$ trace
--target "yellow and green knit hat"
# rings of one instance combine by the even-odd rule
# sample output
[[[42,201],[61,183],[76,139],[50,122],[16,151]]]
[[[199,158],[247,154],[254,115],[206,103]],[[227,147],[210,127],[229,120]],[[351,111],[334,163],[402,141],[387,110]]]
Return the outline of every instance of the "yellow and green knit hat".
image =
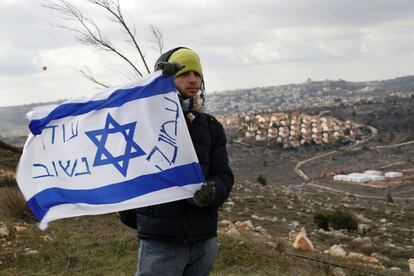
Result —
[[[202,69],[200,59],[198,55],[193,51],[189,49],[185,48],[181,48],[176,51],[169,57],[168,62],[176,62],[180,64],[185,66],[183,69],[176,73],[175,77],[190,71],[193,71],[199,74],[202,79],[203,79]]]

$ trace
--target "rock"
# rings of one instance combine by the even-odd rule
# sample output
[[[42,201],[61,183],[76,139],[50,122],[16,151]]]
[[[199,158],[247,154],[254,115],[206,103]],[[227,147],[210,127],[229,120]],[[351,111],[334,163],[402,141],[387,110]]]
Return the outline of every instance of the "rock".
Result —
[[[230,229],[224,233],[227,236],[234,239],[238,239],[240,237],[240,233],[236,230],[238,229],[232,228]]]
[[[339,267],[331,267],[330,271],[329,269],[329,274],[327,275],[332,276],[345,276],[349,275],[345,272],[345,270]]]
[[[373,257],[366,256],[362,254],[353,252],[349,252],[346,256],[347,258],[352,260],[354,261],[358,261],[367,265],[375,266],[379,267],[383,267],[383,266],[379,260]]]
[[[365,237],[360,240],[361,246],[362,247],[366,249],[372,248],[374,245],[374,244],[371,239],[370,237]]]
[[[401,271],[403,270],[399,267],[393,267],[389,268],[391,271]]]
[[[10,235],[10,232],[7,226],[7,225],[2,222],[0,222],[0,237],[5,237]]]
[[[14,227],[15,231],[19,233],[22,232],[26,231],[27,229],[27,227],[18,225],[15,225]]]
[[[358,234],[362,236],[366,235],[370,230],[371,232],[371,229],[369,225],[365,224],[358,224],[357,229]]]
[[[234,207],[236,204],[232,201],[228,201],[224,203],[226,204],[225,205],[232,207]]]
[[[262,218],[254,214],[253,215],[252,213],[251,218],[258,220],[264,220],[264,218]]]
[[[30,249],[26,250],[25,248],[25,253],[24,251],[23,255],[35,255],[39,254],[39,251]]]
[[[305,228],[302,228],[301,230],[296,237],[294,242],[293,243],[293,247],[300,250],[305,251],[314,251],[315,249],[315,248],[312,242],[307,237]]]
[[[380,220],[380,223],[386,223],[387,220],[384,218]]]
[[[292,224],[292,227],[296,228],[297,227],[301,224],[297,221],[294,221],[290,224]]]
[[[355,218],[361,223],[368,224],[368,223],[372,223],[372,220],[369,219],[363,216],[365,215],[362,214],[355,214]]]
[[[47,235],[43,235],[42,237],[41,235],[41,239],[45,241],[53,241],[55,240],[51,237]]]
[[[332,256],[336,256],[345,257],[347,254],[345,250],[339,245],[333,245],[330,249],[329,247],[329,252]]]
[[[264,236],[268,236],[268,234],[266,230],[261,226],[258,226],[254,228],[254,231],[259,233]]]
[[[229,220],[221,220],[219,224],[220,224],[220,226],[225,227],[229,227],[234,224]]]
[[[249,231],[253,230],[254,228],[254,227],[251,221],[249,220],[236,224],[239,228]]]
[[[384,246],[387,247],[392,248],[396,248],[396,245],[392,243],[385,243]]]
[[[410,258],[408,261],[409,271],[412,273],[414,273],[414,258]]]
[[[385,256],[378,252],[375,252],[371,254],[371,258],[372,257],[384,262],[389,262],[390,260],[390,258],[386,257],[388,256]]]

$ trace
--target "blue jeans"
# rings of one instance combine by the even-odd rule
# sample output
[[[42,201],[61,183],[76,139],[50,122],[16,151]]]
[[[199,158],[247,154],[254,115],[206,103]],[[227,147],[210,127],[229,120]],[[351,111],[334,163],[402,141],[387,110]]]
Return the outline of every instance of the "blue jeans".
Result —
[[[140,240],[138,252],[138,260],[136,276],[145,276],[149,275],[160,276],[165,276],[169,275],[173,276],[184,275],[188,276],[193,275],[208,275],[212,269],[217,255],[218,249],[216,237],[210,239],[188,244],[180,244],[155,240]]]

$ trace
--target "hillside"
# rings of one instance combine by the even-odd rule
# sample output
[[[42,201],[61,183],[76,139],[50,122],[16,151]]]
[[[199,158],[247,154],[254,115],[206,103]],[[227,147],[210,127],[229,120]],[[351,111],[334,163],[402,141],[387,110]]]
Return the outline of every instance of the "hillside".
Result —
[[[408,92],[413,91],[414,83],[414,76],[403,76],[405,77],[401,77],[393,79],[387,80],[377,81],[371,82],[375,85],[384,89],[395,91],[397,91]]]
[[[379,81],[351,82],[343,80],[333,80],[315,81],[309,80],[304,83],[264,87],[226,91],[218,93],[208,93],[207,98],[206,107],[207,111],[215,115],[228,115],[240,112],[264,110],[271,111],[288,111],[311,107],[332,106],[339,106],[345,104],[353,104],[376,101],[381,102],[387,101],[391,97],[412,97],[414,94],[414,76],[407,76],[388,80]],[[28,132],[25,115],[36,106],[50,104],[56,104],[63,101],[57,101],[48,103],[40,103],[18,106],[0,107],[0,118],[3,122],[0,126],[0,137],[6,139],[9,137],[26,136]]]
[[[34,108],[38,106],[43,105],[57,104],[62,102],[62,100],[58,101],[43,103],[36,103],[18,106],[14,106],[0,107],[0,119],[2,123],[0,126],[0,137],[10,137],[27,136],[28,132],[26,114]]]
[[[395,79],[380,84],[337,81],[309,82],[299,85],[283,86],[275,96],[273,88],[261,88],[246,93],[239,97],[232,92],[224,95],[217,104],[229,107],[219,118],[223,122],[228,139],[229,160],[235,174],[236,182],[231,196],[220,212],[220,254],[213,275],[408,275],[408,260],[414,256],[414,93],[412,89],[393,91]],[[10,233],[0,238],[0,275],[23,275],[27,274],[50,275],[61,273],[71,275],[129,275],[134,273],[137,247],[136,233],[121,224],[116,214],[68,219],[54,222],[46,232],[40,232],[22,204],[15,188],[14,172],[22,149],[0,141],[0,228],[7,227]],[[357,128],[342,129],[347,124],[363,127],[365,132],[348,141],[334,139],[319,143],[305,143],[295,147],[285,147],[283,143],[276,143],[269,121],[276,118],[272,123],[277,124],[278,133],[292,143],[296,126],[316,128],[315,137],[323,133],[335,133],[329,128],[337,126],[337,132],[356,132]],[[334,175],[361,172],[373,170],[385,173],[390,171],[403,173],[402,177],[375,182],[349,183],[334,180]],[[336,210],[351,216],[354,228],[334,229],[331,223],[325,230],[314,222],[315,215]],[[309,239],[316,250],[305,252],[293,248],[292,244],[303,227]],[[7,143],[20,144],[14,137],[7,137]],[[291,122],[300,118],[299,114],[306,114],[300,119],[302,124]],[[298,172],[298,168],[307,176],[306,180]],[[19,199],[13,204],[10,194]],[[246,132],[255,134],[246,138]],[[369,125],[375,132],[367,131]],[[321,121],[327,125],[324,131]],[[247,125],[246,117],[251,118]],[[232,113],[236,108],[240,112]]]

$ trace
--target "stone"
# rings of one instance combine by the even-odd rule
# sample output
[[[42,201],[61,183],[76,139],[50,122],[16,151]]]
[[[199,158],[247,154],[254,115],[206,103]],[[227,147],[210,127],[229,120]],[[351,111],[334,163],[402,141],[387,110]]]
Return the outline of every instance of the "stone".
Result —
[[[266,230],[261,226],[258,226],[254,228],[254,232],[255,231],[265,236],[269,235],[268,234]]]
[[[253,215],[252,213],[251,218],[258,220],[264,220],[264,218],[262,218],[254,214]]]
[[[294,242],[293,243],[293,247],[300,250],[305,251],[314,251],[315,249],[315,248],[313,244],[309,239],[306,234],[306,232],[305,228],[302,228],[302,229],[298,234],[296,237]]]
[[[387,220],[384,218],[380,220],[380,223],[386,223]]]
[[[363,254],[360,253],[350,252],[345,256],[349,259],[363,263],[366,265],[376,266],[379,267],[383,267],[383,266],[379,260],[373,257],[363,255]]]
[[[329,247],[329,253],[333,256],[337,256],[344,257],[348,254],[347,253],[340,245],[333,245],[330,249]]]
[[[219,224],[221,225],[219,226],[226,227],[230,227],[233,223],[229,220],[221,220]]]
[[[225,205],[233,207],[236,205],[233,201],[227,201],[225,204]]]
[[[399,267],[390,267],[389,269],[392,271],[401,271],[403,270]]]
[[[25,255],[35,255],[39,254],[39,251],[30,249],[28,250],[24,250],[26,251],[22,254]]]
[[[414,273],[414,258],[410,258],[408,261],[409,271],[412,273]]]
[[[364,249],[368,249],[374,247],[374,243],[372,241],[370,237],[365,237],[361,239],[360,244],[361,242],[361,247],[366,248]]]
[[[42,238],[41,239],[44,241],[54,241],[54,239],[48,235],[44,235],[40,237]]]
[[[17,233],[23,232],[27,230],[27,227],[18,225],[15,225],[14,228]]]
[[[358,234],[362,236],[366,235],[370,230],[371,232],[371,227],[369,225],[365,224],[358,224],[357,229]]]
[[[297,221],[294,221],[290,224],[292,224],[292,227],[296,228],[297,227],[301,224]]]
[[[224,233],[227,236],[234,239],[238,239],[240,236],[240,234],[238,230],[234,228],[232,228],[230,229]]]
[[[238,224],[238,227],[245,230],[249,231],[254,229],[254,227],[251,221],[249,220],[242,222]]]
[[[366,223],[364,224],[372,223],[372,220],[371,220],[367,218],[362,214],[355,214],[355,218],[361,223]]]
[[[10,232],[7,226],[7,225],[2,222],[0,222],[0,237],[6,237],[10,235]]]
[[[331,267],[329,271],[329,276],[345,276],[349,275],[345,272],[345,270],[339,267]]]

